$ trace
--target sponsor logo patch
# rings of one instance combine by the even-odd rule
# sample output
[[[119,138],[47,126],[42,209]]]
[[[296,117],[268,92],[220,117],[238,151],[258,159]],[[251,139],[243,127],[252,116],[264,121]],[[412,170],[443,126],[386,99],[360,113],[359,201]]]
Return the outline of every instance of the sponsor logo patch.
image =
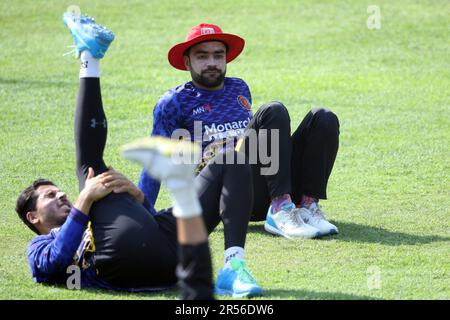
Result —
[[[201,35],[214,34],[215,32],[213,28],[205,27],[206,28],[201,28]]]
[[[207,104],[203,106],[193,109],[192,114],[195,115],[201,114],[204,113],[210,113],[212,111],[212,107],[210,103]]]
[[[243,107],[249,112],[251,112],[251,105],[245,96],[241,95],[240,94],[237,98],[239,105]]]
[[[242,134],[247,126],[251,119],[249,117],[245,120],[221,123],[219,124],[213,123],[210,125],[203,125],[205,141],[209,141],[217,139],[221,139],[232,136],[238,136]]]

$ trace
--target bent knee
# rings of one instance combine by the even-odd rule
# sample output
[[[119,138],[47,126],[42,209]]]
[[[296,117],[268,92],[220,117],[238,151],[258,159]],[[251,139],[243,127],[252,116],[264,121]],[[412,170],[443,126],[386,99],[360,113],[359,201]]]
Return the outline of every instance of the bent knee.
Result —
[[[310,111],[315,119],[316,125],[320,127],[323,130],[330,131],[332,132],[339,131],[339,120],[336,114],[330,110],[325,108],[314,108]]]
[[[276,101],[272,101],[261,106],[259,110],[256,112],[255,117],[260,119],[264,122],[265,121],[270,121],[274,120],[278,122],[285,122],[290,121],[289,113],[286,107],[280,102]]]
[[[264,108],[265,112],[280,116],[289,117],[289,113],[287,108],[286,108],[284,104],[278,101],[273,101],[264,105],[262,108]]]

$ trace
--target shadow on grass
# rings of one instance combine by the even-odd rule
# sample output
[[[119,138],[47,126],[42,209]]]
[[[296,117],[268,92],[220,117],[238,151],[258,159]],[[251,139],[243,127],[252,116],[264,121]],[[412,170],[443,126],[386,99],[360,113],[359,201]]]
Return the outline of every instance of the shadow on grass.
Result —
[[[320,238],[320,240],[325,241],[333,240],[354,242],[367,243],[377,243],[390,246],[406,245],[427,244],[434,242],[450,242],[450,237],[446,237],[431,235],[418,235],[387,230],[382,228],[346,222],[331,221],[336,224],[340,233],[336,235]],[[264,223],[251,223],[248,228],[248,232],[269,235],[264,229]]]
[[[265,289],[263,299],[281,299],[310,300],[382,300],[380,298],[336,292],[321,292],[302,290],[274,289]],[[134,298],[144,298],[151,299],[155,297],[159,299],[166,299],[171,300],[180,298],[180,291],[176,289],[168,291],[150,292],[143,292],[135,293],[129,292],[113,291],[90,289],[85,290],[97,294],[105,294],[123,297]],[[216,299],[221,299],[221,296],[216,296]]]
[[[172,289],[163,290],[157,291],[147,291],[137,292],[119,291],[111,290],[96,288],[84,288],[83,291],[88,292],[93,294],[114,296],[123,297],[127,297],[131,299],[136,298],[156,299],[160,300],[169,299],[179,299],[180,295],[180,291],[176,286]]]
[[[369,296],[364,296],[344,293],[338,292],[324,292],[300,290],[274,289],[264,289],[264,298],[269,299],[278,299],[276,298],[285,299],[290,299],[313,300],[381,300],[383,299]]]
[[[298,300],[381,300],[381,298],[336,292],[324,292],[290,289],[264,289],[264,296],[260,299],[267,300],[265,299]],[[180,291],[176,286],[174,289],[158,291],[138,292],[116,291],[97,288],[84,288],[81,292],[91,293],[99,296],[99,299],[107,299],[111,296],[117,296],[118,298],[139,299],[176,300],[180,299]],[[63,286],[48,286],[51,287],[55,287],[65,289]],[[222,296],[216,296],[216,299],[220,300]]]

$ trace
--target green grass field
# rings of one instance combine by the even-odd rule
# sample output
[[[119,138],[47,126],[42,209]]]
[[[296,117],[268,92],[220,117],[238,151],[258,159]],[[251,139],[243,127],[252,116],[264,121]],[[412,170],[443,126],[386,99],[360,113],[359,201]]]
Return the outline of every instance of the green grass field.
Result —
[[[187,31],[200,22],[217,23],[226,31],[242,35],[246,40],[246,47],[242,55],[228,66],[228,75],[244,78],[252,90],[253,109],[270,100],[280,100],[288,107],[295,127],[312,106],[327,106],[339,116],[341,125],[340,148],[329,184],[329,200],[321,202],[330,219],[340,228],[340,235],[322,239],[295,242],[265,234],[262,222],[250,224],[246,248],[247,261],[255,277],[265,290],[264,299],[450,299],[449,181],[450,89],[450,3],[446,1],[311,1],[143,1],[21,1],[5,0],[0,2],[0,210],[0,299],[176,299],[178,291],[154,294],[130,294],[97,290],[70,291],[64,288],[40,285],[32,282],[25,256],[26,245],[33,235],[17,217],[14,207],[18,193],[37,177],[46,177],[54,181],[74,199],[77,195],[73,134],[73,116],[78,83],[78,63],[71,57],[61,56],[73,42],[61,19],[63,11],[71,4],[79,5],[81,10],[116,32],[116,39],[102,63],[102,88],[105,109],[109,119],[109,138],[105,156],[107,162],[137,182],[140,171],[139,167],[119,157],[119,147],[126,142],[149,134],[154,103],[166,90],[190,79],[188,74],[170,68],[166,58],[167,50],[173,44],[183,40]],[[221,266],[223,259],[223,231],[221,227],[210,236],[215,274]],[[369,30],[366,25],[368,5],[378,5],[381,10],[381,30]],[[159,209],[171,205],[164,190],[156,204]],[[371,287],[376,272],[379,276],[379,287]]]

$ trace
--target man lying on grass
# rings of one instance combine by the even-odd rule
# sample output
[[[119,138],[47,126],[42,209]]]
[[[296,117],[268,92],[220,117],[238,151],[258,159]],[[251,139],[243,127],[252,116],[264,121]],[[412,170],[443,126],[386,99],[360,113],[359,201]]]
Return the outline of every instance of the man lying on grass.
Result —
[[[27,250],[27,257],[34,280],[40,283],[65,284],[68,277],[67,268],[72,265],[81,267],[81,287],[94,286],[107,289],[130,290],[154,290],[174,286],[180,277],[184,299],[213,299],[212,268],[207,239],[207,229],[203,220],[215,221],[220,220],[219,212],[208,211],[202,215],[202,205],[193,187],[195,162],[181,163],[172,161],[174,156],[180,154],[200,155],[197,147],[189,142],[172,141],[165,138],[151,138],[128,146],[123,154],[126,158],[137,161],[156,179],[164,182],[174,202],[174,207],[155,214],[149,212],[142,192],[123,175],[107,167],[102,159],[107,136],[107,123],[102,103],[99,74],[99,62],[115,37],[112,32],[96,24],[92,18],[84,16],[75,17],[70,13],[65,13],[64,21],[71,31],[77,46],[77,53],[81,61],[79,93],[75,115],[75,136],[78,180],[80,184],[80,193],[73,206],[68,200],[66,194],[49,180],[39,179],[21,193],[17,201],[16,210],[23,222],[38,235],[31,241]],[[243,260],[231,259],[227,280],[222,285],[230,288],[230,294],[237,296],[252,296],[262,294],[262,290],[247,271]],[[243,166],[243,172],[234,172],[244,176],[247,171]]]

